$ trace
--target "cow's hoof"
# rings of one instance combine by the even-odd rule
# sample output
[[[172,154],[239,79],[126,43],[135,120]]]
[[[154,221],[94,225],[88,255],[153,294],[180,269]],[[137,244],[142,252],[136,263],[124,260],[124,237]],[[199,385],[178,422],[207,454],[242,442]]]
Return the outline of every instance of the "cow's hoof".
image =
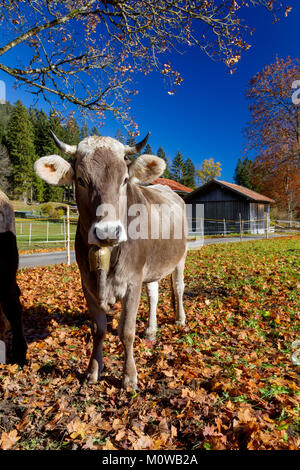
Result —
[[[150,340],[151,341],[155,341],[156,337],[156,330],[151,329],[147,328],[145,332],[145,335],[146,339]]]
[[[12,358],[12,362],[19,365],[21,367],[25,366],[27,363],[26,355],[20,354],[13,354]]]
[[[22,367],[25,365],[26,365],[27,360],[26,359],[27,345],[25,342],[23,345],[19,346],[13,347],[13,352],[12,356],[13,358],[13,362],[18,364],[18,365]]]
[[[85,378],[83,383],[86,384],[94,384],[98,383],[98,378],[93,375],[88,373]]]
[[[185,320],[178,320],[174,323],[178,326],[185,326]]]
[[[129,376],[125,375],[123,379],[122,386],[125,390],[136,391],[138,390],[137,380],[136,378],[132,379]]]

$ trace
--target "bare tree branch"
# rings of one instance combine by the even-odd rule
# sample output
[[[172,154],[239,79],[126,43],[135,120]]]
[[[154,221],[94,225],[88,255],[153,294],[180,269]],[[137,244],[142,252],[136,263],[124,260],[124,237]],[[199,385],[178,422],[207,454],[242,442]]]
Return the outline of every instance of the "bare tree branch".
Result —
[[[231,69],[241,58],[241,52],[249,47],[246,37],[247,27],[239,16],[239,7],[261,6],[273,11],[273,15],[277,19],[278,11],[283,12],[283,0],[183,0],[66,0],[62,2],[55,0],[29,0],[22,2],[3,0],[0,6],[0,21],[2,36],[10,39],[0,47],[1,64],[0,69],[28,87],[34,93],[51,94],[84,110],[96,111],[101,117],[107,109],[129,121],[129,97],[136,92],[132,86],[132,79],[138,73],[146,74],[155,69],[161,72],[169,81],[172,94],[182,80],[181,75],[170,66],[165,55],[172,50],[183,52],[190,46],[195,46],[214,60],[221,60]],[[23,64],[16,67],[8,66],[5,58],[25,47],[26,51]]]

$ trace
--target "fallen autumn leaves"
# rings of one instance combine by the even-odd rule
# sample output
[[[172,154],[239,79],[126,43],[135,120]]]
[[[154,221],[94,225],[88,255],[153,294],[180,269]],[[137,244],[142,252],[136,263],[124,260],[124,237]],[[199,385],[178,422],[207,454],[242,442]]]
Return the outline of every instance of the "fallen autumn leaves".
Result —
[[[140,389],[137,393],[129,393],[120,389],[123,352],[117,333],[117,322],[121,305],[116,305],[109,319],[109,327],[104,346],[104,378],[98,385],[80,385],[91,350],[90,334],[77,266],[58,265],[20,271],[18,277],[24,309],[25,332],[29,345],[27,366],[22,369],[12,364],[0,366],[0,449],[284,449],[299,449],[299,410],[297,368],[290,360],[292,342],[296,339],[299,304],[299,237],[293,239],[261,241],[204,247],[201,251],[189,252],[186,269],[186,292],[184,301],[187,315],[187,327],[176,327],[170,305],[169,278],[161,282],[158,315],[159,332],[157,342],[144,340],[148,307],[144,295],[139,309],[135,349]]]

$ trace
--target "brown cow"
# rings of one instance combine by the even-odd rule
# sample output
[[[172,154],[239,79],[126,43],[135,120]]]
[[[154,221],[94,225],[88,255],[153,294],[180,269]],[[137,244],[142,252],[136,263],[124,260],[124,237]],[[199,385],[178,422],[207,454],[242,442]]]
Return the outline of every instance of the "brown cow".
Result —
[[[56,155],[40,158],[35,164],[35,171],[42,179],[51,184],[61,185],[75,183],[79,218],[75,242],[76,258],[80,269],[83,289],[92,323],[93,349],[87,372],[87,381],[93,383],[98,380],[102,369],[102,344],[106,330],[106,315],[108,308],[117,299],[122,300],[122,312],[119,323],[118,331],[125,350],[125,359],[123,377],[123,386],[133,388],[137,388],[137,376],[133,352],[135,334],[136,316],[139,304],[142,284],[146,283],[150,304],[150,315],[147,336],[154,339],[156,330],[156,308],[158,297],[158,281],[171,273],[176,303],[176,323],[184,326],[185,318],[182,300],[184,284],[183,277],[186,249],[186,220],[184,203],[180,197],[167,187],[158,185],[146,186],[140,185],[150,183],[164,171],[165,162],[154,155],[142,155],[132,162],[127,156],[139,152],[147,142],[148,136],[133,148],[108,137],[90,137],[85,139],[77,146],[71,146],[63,143],[52,133],[57,146],[63,153],[75,156],[71,164]],[[169,223],[169,233],[165,236],[163,231]]]
[[[6,195],[0,190],[0,340],[5,342],[5,334],[10,325],[13,336],[13,360],[21,364],[25,364],[27,347],[23,331],[22,320],[22,311],[20,301],[20,291],[16,281],[16,275],[18,267],[18,253],[16,241],[14,211]]]

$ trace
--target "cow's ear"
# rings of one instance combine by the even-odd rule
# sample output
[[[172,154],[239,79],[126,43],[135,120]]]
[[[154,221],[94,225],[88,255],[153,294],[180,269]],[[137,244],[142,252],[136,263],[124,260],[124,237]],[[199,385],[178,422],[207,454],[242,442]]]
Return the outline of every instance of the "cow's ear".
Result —
[[[49,184],[56,185],[71,185],[73,181],[74,177],[74,171],[71,165],[65,160],[61,157],[57,155],[49,155],[51,156],[46,156],[39,159],[34,163],[34,169],[37,175],[42,179]]]
[[[156,156],[144,154],[132,162],[129,166],[129,175],[131,183],[151,183],[155,179],[159,177],[164,171],[166,167],[165,161],[160,158]]]

